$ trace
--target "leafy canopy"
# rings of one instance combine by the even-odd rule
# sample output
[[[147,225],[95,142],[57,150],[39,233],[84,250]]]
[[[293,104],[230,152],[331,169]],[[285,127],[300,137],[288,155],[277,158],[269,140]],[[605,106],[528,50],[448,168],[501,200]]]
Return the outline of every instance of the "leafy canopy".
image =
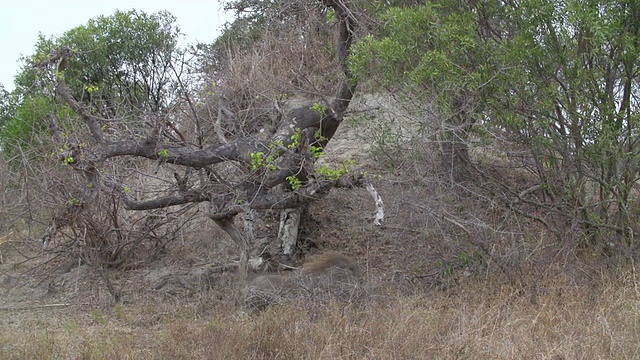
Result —
[[[415,98],[436,99],[445,120],[465,112],[474,134],[489,142],[499,138],[500,143],[527,148],[531,157],[526,164],[538,178],[549,199],[558,203],[553,206],[568,209],[593,235],[594,229],[617,228],[616,233],[632,236],[636,223],[630,210],[632,190],[637,184],[640,149],[637,129],[640,124],[638,90],[640,83],[640,2],[612,0],[601,1],[581,0],[528,0],[516,2],[443,0],[417,6],[389,7],[379,17],[382,29],[354,47],[351,62],[355,75],[374,88],[379,85]]]
[[[177,91],[175,62],[184,54],[177,46],[180,30],[173,15],[164,11],[153,14],[132,10],[128,11],[117,11],[111,16],[100,16],[68,31],[59,37],[46,37],[40,34],[33,55],[23,58],[23,70],[15,79],[16,89],[11,93],[3,92],[0,126],[0,141],[3,145],[5,158],[16,159],[17,153],[27,153],[35,146],[42,146],[55,149],[63,139],[44,140],[53,119],[61,126],[59,120],[65,120],[66,126],[78,129],[71,120],[77,117],[54,96],[55,77],[62,76],[75,97],[104,119],[118,119],[123,132],[142,125],[133,123],[141,113],[164,111],[175,100]],[[41,65],[61,48],[69,48],[74,55],[70,63],[54,72],[46,71]]]

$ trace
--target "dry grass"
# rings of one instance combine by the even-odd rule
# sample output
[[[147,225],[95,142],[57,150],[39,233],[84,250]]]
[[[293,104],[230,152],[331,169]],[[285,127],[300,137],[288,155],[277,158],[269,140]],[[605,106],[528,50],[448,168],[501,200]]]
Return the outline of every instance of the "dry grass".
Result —
[[[220,306],[206,315],[198,315],[188,309],[177,309],[161,316],[156,323],[140,322],[151,310],[143,305],[117,306],[107,312],[97,309],[33,312],[22,322],[10,324],[3,322],[0,332],[0,358],[5,359],[248,359],[600,359],[631,359],[640,357],[640,297],[633,281],[622,278],[603,286],[580,287],[556,282],[546,284],[534,297],[511,286],[486,287],[481,283],[470,284],[453,292],[439,292],[418,296],[389,298],[358,307],[346,307],[336,304],[313,313],[295,305],[273,307],[255,316],[240,315],[233,307]]]
[[[92,307],[40,308],[17,311],[0,308],[0,359],[426,359],[640,359],[640,286],[631,263],[627,271],[618,263],[600,272],[593,270],[608,265],[595,257],[589,265],[572,250],[548,246],[546,236],[490,236],[494,256],[504,254],[504,263],[519,271],[519,285],[504,285],[505,277],[489,258],[435,215],[442,203],[450,203],[488,214],[489,206],[437,192],[435,188],[417,188],[411,182],[394,182],[381,186],[389,210],[388,229],[366,227],[370,198],[336,190],[321,203],[312,206],[314,216],[323,226],[310,235],[320,248],[338,250],[355,257],[376,297],[359,306],[329,305],[328,309],[319,309],[316,304],[288,302],[252,316],[242,314],[231,303],[234,280],[214,279],[211,287],[198,287],[195,293],[175,285],[175,292],[150,291],[157,275],[231,259],[237,250],[219,233],[203,224],[197,231],[171,243],[167,256],[137,271],[142,280],[129,280],[134,272],[113,273],[113,282],[125,289],[124,305],[114,305],[99,278],[82,266],[51,279],[50,288],[60,289],[55,302],[91,303]],[[22,267],[7,262],[0,267],[0,306],[5,306],[3,287]],[[26,289],[21,304],[31,301],[53,301],[45,289],[33,290],[28,281],[20,290]],[[535,229],[526,224],[516,230],[532,235]],[[406,294],[392,296],[395,289]]]

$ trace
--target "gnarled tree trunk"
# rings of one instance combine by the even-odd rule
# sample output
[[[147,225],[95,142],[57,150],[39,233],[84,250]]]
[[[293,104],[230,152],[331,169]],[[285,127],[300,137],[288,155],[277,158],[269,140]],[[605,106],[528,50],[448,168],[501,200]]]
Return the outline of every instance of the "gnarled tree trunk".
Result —
[[[197,144],[189,143],[172,120],[156,114],[139,120],[139,124],[149,124],[146,134],[140,135],[139,129],[135,134],[116,136],[104,132],[111,119],[104,119],[74,98],[63,76],[57,76],[55,91],[85,123],[92,137],[93,145],[77,144],[61,155],[63,161],[84,175],[87,183],[83,193],[75,203],[53,219],[43,238],[48,241],[60,227],[70,224],[77,213],[83,211],[83,205],[92,203],[103,187],[119,191],[127,209],[142,211],[199,203],[208,203],[208,217],[224,230],[239,247],[241,273],[246,274],[250,254],[255,244],[255,212],[266,210],[285,210],[280,231],[283,252],[290,256],[295,248],[299,223],[298,207],[323,196],[333,187],[371,186],[361,176],[333,179],[315,173],[313,164],[317,155],[332,138],[340,125],[356,89],[356,84],[349,70],[348,58],[357,22],[345,1],[320,0],[323,5],[334,10],[338,20],[336,42],[338,59],[342,75],[335,94],[321,104],[308,103],[290,110],[276,129],[263,132],[272,136],[239,133],[227,138],[220,128],[221,116],[234,117],[233,113],[221,105],[215,127],[217,142],[208,145],[203,143],[199,133]],[[153,197],[132,197],[127,186],[117,180],[102,178],[100,169],[112,158],[131,157],[151,160],[173,172],[173,179],[163,179],[168,185],[164,194]],[[70,49],[62,49],[51,56],[50,60],[38,63],[42,68],[72,59],[74,55]],[[240,230],[234,219],[241,213],[244,218],[244,231]],[[382,202],[375,200],[378,211],[377,223],[382,219]]]

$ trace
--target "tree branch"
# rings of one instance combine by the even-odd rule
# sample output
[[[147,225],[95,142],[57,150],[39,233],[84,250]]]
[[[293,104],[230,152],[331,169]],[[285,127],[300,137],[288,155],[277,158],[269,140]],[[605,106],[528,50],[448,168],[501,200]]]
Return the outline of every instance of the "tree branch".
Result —
[[[128,210],[149,210],[163,208],[171,206],[187,204],[188,203],[192,203],[208,201],[210,197],[207,197],[194,191],[191,191],[184,194],[164,197],[145,201],[135,201],[126,196],[122,197],[125,205]]]
[[[267,194],[268,190],[284,182],[287,176],[296,174],[304,166],[309,167],[313,160],[304,163],[308,157],[300,154],[309,151],[309,141],[316,145],[326,145],[334,135],[354,94],[356,84],[348,66],[348,58],[357,22],[343,0],[321,0],[322,4],[335,10],[338,17],[337,51],[341,70],[345,74],[326,112],[313,109],[311,104],[292,109],[270,140],[259,140],[248,137],[240,137],[229,143],[211,145],[202,149],[185,143],[179,144],[161,141],[158,127],[154,126],[144,139],[122,139],[118,141],[106,140],[100,126],[106,120],[92,114],[88,108],[74,98],[62,75],[58,77],[56,92],[84,121],[97,143],[83,158],[81,150],[74,158],[78,160],[72,165],[86,173],[92,184],[96,182],[98,164],[110,158],[124,156],[141,157],[166,163],[197,169],[228,161],[236,161],[246,164],[252,164],[252,154],[262,151],[269,152],[275,144],[286,149],[294,142],[295,134],[302,130],[311,129],[305,133],[306,147],[274,152],[274,157],[278,159],[279,171],[269,171],[267,176],[262,178],[260,186],[262,192],[248,204],[251,209],[279,209],[296,207],[318,198],[328,192],[332,187],[343,186],[348,182],[352,186],[360,181],[354,178],[334,181],[312,179],[304,188],[275,195]],[[210,191],[189,190],[185,188],[177,195],[173,194],[149,200],[137,201],[124,196],[125,205],[132,210],[147,210],[189,203],[208,201],[214,203],[218,200],[223,210],[214,212],[210,217],[218,222],[244,211],[248,205],[228,204],[235,201],[227,196],[218,197]],[[251,188],[257,177],[253,177],[236,189],[236,194]],[[315,139],[313,129],[320,129],[320,139]],[[65,60],[69,60],[73,53],[64,51]],[[314,170],[304,169],[309,173]]]
[[[56,85],[56,93],[62,97],[68,104],[83,120],[87,125],[94,139],[99,143],[104,143],[104,137],[99,124],[99,118],[92,114],[82,105],[74,99],[68,86],[64,82],[63,78],[59,78]]]

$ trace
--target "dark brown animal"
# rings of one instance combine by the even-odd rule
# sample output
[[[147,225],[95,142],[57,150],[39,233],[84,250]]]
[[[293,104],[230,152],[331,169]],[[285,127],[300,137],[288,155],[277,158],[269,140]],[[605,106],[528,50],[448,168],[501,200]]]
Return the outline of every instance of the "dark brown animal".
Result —
[[[328,252],[315,257],[310,261],[304,264],[302,272],[308,274],[320,275],[343,274],[351,276],[361,276],[361,269],[352,258],[342,254],[333,252]]]
[[[286,275],[270,274],[258,276],[248,282],[244,290],[244,305],[246,310],[253,311],[258,311],[272,305],[295,299],[310,300],[316,303],[336,299],[342,301],[351,301],[359,291],[361,276],[361,269],[350,257],[338,253],[330,252],[318,256],[303,265],[301,270]]]

